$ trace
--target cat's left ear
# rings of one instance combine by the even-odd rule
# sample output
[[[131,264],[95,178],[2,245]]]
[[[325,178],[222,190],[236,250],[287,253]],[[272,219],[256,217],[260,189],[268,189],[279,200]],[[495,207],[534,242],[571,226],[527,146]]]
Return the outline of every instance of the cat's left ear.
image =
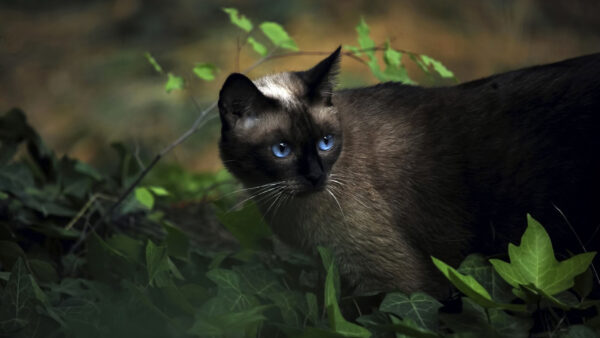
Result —
[[[310,100],[320,99],[324,100],[326,104],[331,105],[331,97],[336,83],[336,79],[340,66],[340,58],[341,46],[339,46],[333,53],[309,70],[297,73],[300,78],[304,81],[308,89],[307,96]]]

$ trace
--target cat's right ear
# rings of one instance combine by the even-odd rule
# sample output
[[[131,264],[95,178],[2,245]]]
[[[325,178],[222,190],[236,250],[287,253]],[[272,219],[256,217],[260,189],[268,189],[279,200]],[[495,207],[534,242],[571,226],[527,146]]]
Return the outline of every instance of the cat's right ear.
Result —
[[[249,78],[242,74],[238,73],[232,73],[226,80],[219,94],[219,99],[218,104],[222,125],[227,129],[233,128],[238,121],[243,118],[249,118],[254,117],[261,110],[261,106],[265,104],[268,100],[260,91]]]

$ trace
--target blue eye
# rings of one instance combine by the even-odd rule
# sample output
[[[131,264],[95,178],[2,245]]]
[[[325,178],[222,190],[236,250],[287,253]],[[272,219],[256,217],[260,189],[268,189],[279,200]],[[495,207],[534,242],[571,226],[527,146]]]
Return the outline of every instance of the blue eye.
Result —
[[[279,142],[281,143],[276,144],[271,147],[273,153],[276,157],[283,158],[289,155],[291,151],[291,150],[288,144],[284,142]]]
[[[334,143],[334,136],[330,134],[328,134],[319,140],[318,145],[319,149],[324,151],[328,151],[329,150],[333,147]]]

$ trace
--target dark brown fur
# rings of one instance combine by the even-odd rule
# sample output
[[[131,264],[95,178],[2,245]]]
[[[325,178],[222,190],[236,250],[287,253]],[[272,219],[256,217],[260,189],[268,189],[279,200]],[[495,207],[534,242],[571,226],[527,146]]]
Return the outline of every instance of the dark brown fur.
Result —
[[[444,286],[430,261],[431,254],[455,266],[468,252],[505,253],[508,241],[516,242],[524,230],[526,213],[530,213],[548,229],[557,249],[583,250],[575,234],[589,250],[598,250],[600,241],[598,213],[600,182],[600,55],[593,55],[502,74],[452,87],[426,88],[387,83],[371,87],[332,92],[333,80],[339,56],[337,52],[309,71],[258,80],[253,84],[242,75],[231,75],[222,89],[219,105],[223,126],[220,150],[225,166],[249,188],[284,180],[270,191],[263,187],[249,192],[264,192],[254,197],[276,234],[289,243],[311,250],[320,245],[332,248],[343,277],[360,291],[399,289],[406,292],[422,290],[441,295]],[[293,145],[293,156],[285,159],[274,158],[268,147],[283,140]],[[335,135],[337,144],[330,152],[315,151],[315,142],[328,133]],[[319,174],[326,178],[323,184],[310,184]],[[565,214],[573,229],[566,222],[557,207]]]

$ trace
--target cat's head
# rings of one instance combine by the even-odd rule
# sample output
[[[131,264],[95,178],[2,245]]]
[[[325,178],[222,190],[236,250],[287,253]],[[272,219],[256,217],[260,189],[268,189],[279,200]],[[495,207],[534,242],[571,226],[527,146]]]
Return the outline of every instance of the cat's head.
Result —
[[[308,71],[279,73],[252,81],[242,74],[236,73],[229,75],[221,90],[218,103],[222,126],[221,139],[219,144],[221,157],[228,170],[249,187],[279,182],[284,187],[286,193],[296,195],[322,190],[327,183],[328,176],[342,149],[342,133],[339,114],[332,102],[332,96],[335,78],[339,68],[340,47],[334,52]]]

